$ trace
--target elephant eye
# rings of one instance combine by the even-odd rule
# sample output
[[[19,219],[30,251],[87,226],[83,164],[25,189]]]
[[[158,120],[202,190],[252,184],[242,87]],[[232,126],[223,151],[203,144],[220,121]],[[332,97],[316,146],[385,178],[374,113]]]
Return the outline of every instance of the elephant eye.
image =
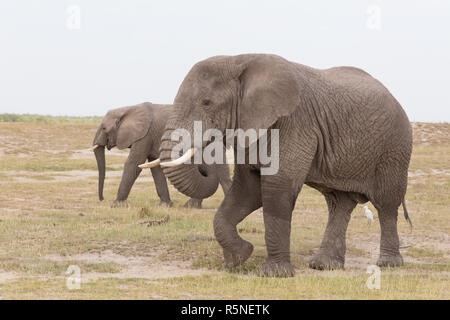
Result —
[[[205,100],[202,100],[202,105],[207,106],[211,105],[212,101],[211,103],[211,100],[207,99],[203,99]]]

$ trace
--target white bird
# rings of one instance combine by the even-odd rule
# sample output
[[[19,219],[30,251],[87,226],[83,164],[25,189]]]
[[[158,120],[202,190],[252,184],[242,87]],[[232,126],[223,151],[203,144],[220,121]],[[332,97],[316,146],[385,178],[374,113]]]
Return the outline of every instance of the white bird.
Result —
[[[366,216],[368,220],[368,224],[370,225],[374,220],[374,218],[373,214],[368,207],[369,206],[363,206],[365,215]]]

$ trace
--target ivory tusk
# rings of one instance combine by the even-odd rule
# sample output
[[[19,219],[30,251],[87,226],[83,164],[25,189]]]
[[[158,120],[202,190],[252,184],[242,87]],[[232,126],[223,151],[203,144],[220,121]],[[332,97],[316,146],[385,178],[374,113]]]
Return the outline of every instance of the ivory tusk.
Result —
[[[195,148],[190,148],[184,155],[179,158],[175,160],[168,162],[160,163],[161,167],[173,167],[178,166],[184,163],[188,160],[193,157],[197,149]]]
[[[89,149],[89,150],[93,151],[100,146],[97,144],[95,145]]]
[[[156,160],[146,163],[139,165],[138,167],[142,169],[147,168],[152,168],[157,166],[160,165],[161,162],[160,159],[156,159]]]
[[[160,159],[155,160],[150,162],[139,165],[138,167],[142,169],[155,167],[159,165],[162,167],[173,167],[181,165],[194,156],[195,153],[197,149],[195,148],[191,148],[184,154],[179,158],[175,160],[161,163]]]

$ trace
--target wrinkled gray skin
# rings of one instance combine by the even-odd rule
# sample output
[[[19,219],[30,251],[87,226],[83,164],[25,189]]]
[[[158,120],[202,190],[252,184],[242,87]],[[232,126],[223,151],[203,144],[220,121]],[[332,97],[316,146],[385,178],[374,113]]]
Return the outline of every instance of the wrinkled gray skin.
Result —
[[[398,207],[403,202],[407,186],[407,175],[412,147],[412,130],[406,114],[398,102],[381,83],[362,70],[351,67],[338,67],[322,70],[315,69],[289,61],[275,55],[251,54],[234,56],[217,56],[197,63],[190,71],[182,83],[175,99],[176,117],[168,123],[162,142],[160,156],[162,161],[169,160],[173,143],[167,138],[172,128],[181,127],[192,130],[193,120],[201,120],[204,128],[231,129],[279,129],[280,167],[276,175],[260,175],[261,165],[236,165],[231,189],[223,201],[214,218],[214,229],[216,238],[222,247],[226,266],[233,267],[247,261],[254,247],[237,233],[236,225],[252,212],[262,206],[265,228],[265,238],[268,256],[261,273],[267,276],[293,276],[294,269],[290,262],[290,239],[292,211],[303,183],[313,187],[324,195],[329,211],[329,218],[320,248],[310,262],[310,267],[316,269],[328,269],[343,268],[346,248],[346,232],[352,211],[358,203],[372,202],[378,212],[381,229],[380,255],[377,264],[381,266],[399,266],[404,263],[399,251],[397,225]],[[185,167],[163,169],[169,179],[174,181],[185,174]],[[179,190],[192,197],[205,192],[201,186],[197,189]],[[191,179],[200,178],[194,174]]]
[[[116,146],[120,149],[130,148],[130,152],[124,167],[123,174],[116,198],[111,207],[126,205],[126,200],[135,181],[142,170],[138,166],[147,160],[151,161],[158,158],[161,138],[167,121],[173,111],[172,106],[147,103],[143,103],[138,105],[110,110],[105,116],[97,131],[93,144],[101,146],[94,150],[99,172],[99,199],[103,201],[103,190],[105,175],[105,146],[109,150]],[[205,176],[205,182],[211,190],[217,191],[219,182],[226,193],[230,187],[231,183],[228,165],[212,165],[210,166],[196,166],[196,170],[201,170]],[[160,166],[151,169],[157,192],[162,204],[172,205],[170,198],[166,179]],[[201,208],[202,198],[192,198],[186,202],[185,207]]]

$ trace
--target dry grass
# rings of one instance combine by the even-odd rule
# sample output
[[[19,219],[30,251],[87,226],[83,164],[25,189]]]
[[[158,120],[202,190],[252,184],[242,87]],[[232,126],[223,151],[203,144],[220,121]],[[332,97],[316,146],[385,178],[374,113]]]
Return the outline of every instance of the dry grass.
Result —
[[[367,266],[376,262],[379,244],[379,223],[368,226],[360,205],[356,208],[349,226],[346,270],[321,272],[309,269],[306,264],[320,244],[327,218],[326,206],[321,194],[306,186],[298,199],[294,214],[291,243],[293,264],[298,270],[294,279],[270,279],[257,277],[256,271],[265,258],[264,231],[261,211],[255,212],[239,225],[241,235],[255,244],[255,252],[244,266],[232,273],[223,270],[221,249],[213,239],[212,222],[215,210],[222,200],[222,192],[204,201],[204,210],[183,209],[182,204],[188,199],[170,187],[171,195],[175,204],[173,208],[161,207],[149,172],[144,172],[135,184],[129,199],[129,208],[111,209],[108,204],[114,199],[126,153],[116,151],[107,155],[108,167],[104,203],[97,200],[96,164],[93,155],[85,150],[91,145],[96,128],[95,124],[71,123],[0,123],[0,266],[0,298],[24,298],[66,299],[79,298],[150,298],[225,298],[316,299],[320,298],[345,299],[450,299],[450,223],[449,218],[450,124],[414,124],[414,146],[407,197],[407,206],[415,227],[412,233],[404,220],[399,218],[399,229],[406,266],[395,269],[382,269],[381,290],[370,290],[365,286]],[[82,279],[81,290],[67,290],[65,270],[72,264],[80,266]],[[171,220],[158,225],[139,224],[144,221],[163,219],[168,214]]]

